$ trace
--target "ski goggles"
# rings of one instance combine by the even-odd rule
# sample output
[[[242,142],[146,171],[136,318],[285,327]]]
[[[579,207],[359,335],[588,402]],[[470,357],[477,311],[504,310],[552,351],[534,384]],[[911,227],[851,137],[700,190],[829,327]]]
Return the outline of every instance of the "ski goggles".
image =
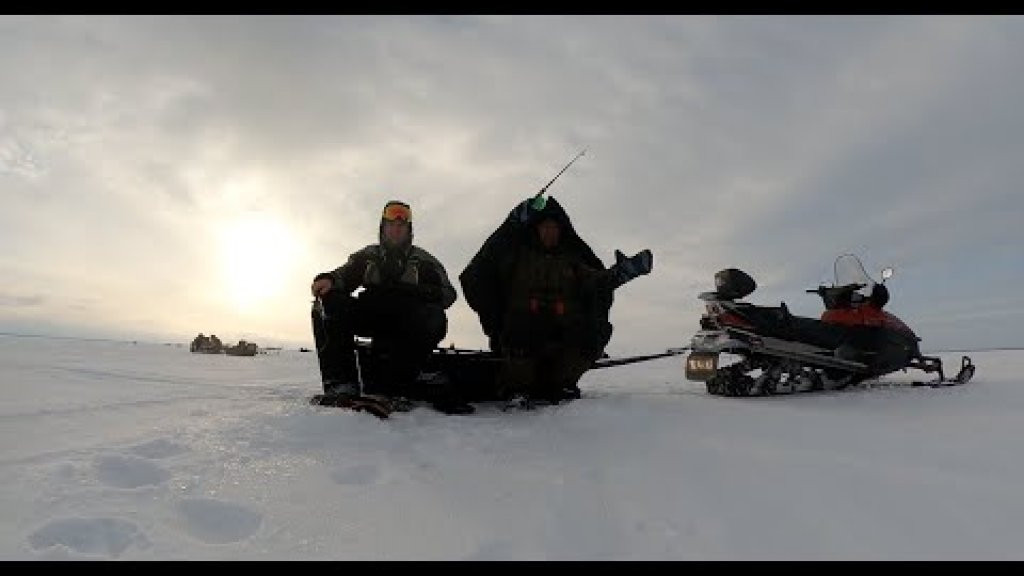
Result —
[[[392,203],[385,206],[383,213],[383,219],[391,221],[401,220],[407,222],[411,222],[411,209],[408,205],[400,203]]]

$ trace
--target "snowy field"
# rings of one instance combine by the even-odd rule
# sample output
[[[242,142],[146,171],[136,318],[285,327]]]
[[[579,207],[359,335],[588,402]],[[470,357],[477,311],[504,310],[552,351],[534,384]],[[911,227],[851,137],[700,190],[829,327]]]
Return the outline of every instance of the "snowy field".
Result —
[[[581,383],[585,398],[563,406],[507,413],[486,405],[470,416],[446,416],[422,407],[382,422],[369,415],[307,405],[306,398],[319,389],[315,354],[286,351],[253,357],[197,355],[178,345],[0,336],[0,559],[247,560],[660,560],[678,559],[981,560],[1024,559],[1024,462],[1019,445],[1024,435],[1024,351],[972,352],[979,371],[966,386],[938,389],[905,387],[915,374],[901,374],[849,390],[781,397],[736,399],[708,396],[701,385],[683,379],[682,356],[589,372]],[[951,374],[959,364],[959,353],[941,354]]]

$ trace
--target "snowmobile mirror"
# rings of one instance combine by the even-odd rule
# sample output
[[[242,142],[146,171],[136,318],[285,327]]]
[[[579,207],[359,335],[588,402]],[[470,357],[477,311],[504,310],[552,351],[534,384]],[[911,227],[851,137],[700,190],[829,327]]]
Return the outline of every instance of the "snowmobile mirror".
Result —
[[[883,282],[893,276],[894,271],[892,267],[885,267],[881,272],[881,277],[883,281]]]

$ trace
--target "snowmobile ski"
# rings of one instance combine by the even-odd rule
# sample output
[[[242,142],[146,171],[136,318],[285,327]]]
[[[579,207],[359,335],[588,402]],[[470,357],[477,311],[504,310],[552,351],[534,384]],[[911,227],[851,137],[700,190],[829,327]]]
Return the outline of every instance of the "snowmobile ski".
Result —
[[[975,372],[975,366],[969,356],[963,356],[961,362],[961,367],[957,375],[951,378],[944,377],[941,367],[941,363],[937,366],[929,371],[939,371],[939,377],[931,381],[915,381],[912,386],[929,386],[934,388],[960,385],[966,383],[972,379]],[[929,359],[927,356],[923,358]]]

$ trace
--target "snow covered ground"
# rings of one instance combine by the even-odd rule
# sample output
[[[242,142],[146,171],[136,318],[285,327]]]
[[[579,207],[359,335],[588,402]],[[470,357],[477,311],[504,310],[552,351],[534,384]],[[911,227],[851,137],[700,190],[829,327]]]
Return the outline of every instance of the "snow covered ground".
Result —
[[[469,416],[446,416],[423,407],[382,422],[369,415],[307,405],[306,398],[319,389],[315,354],[290,351],[252,357],[198,355],[179,345],[0,336],[0,559],[502,560],[817,559],[1024,559],[1024,459],[1019,445],[1024,435],[1024,351],[972,352],[979,372],[966,386],[937,389],[901,386],[916,376],[901,373],[866,388],[796,396],[738,399],[708,396],[701,385],[683,379],[682,356],[589,372],[582,382],[583,400],[529,412],[484,408]],[[947,366],[959,367],[959,353],[943,353]]]

